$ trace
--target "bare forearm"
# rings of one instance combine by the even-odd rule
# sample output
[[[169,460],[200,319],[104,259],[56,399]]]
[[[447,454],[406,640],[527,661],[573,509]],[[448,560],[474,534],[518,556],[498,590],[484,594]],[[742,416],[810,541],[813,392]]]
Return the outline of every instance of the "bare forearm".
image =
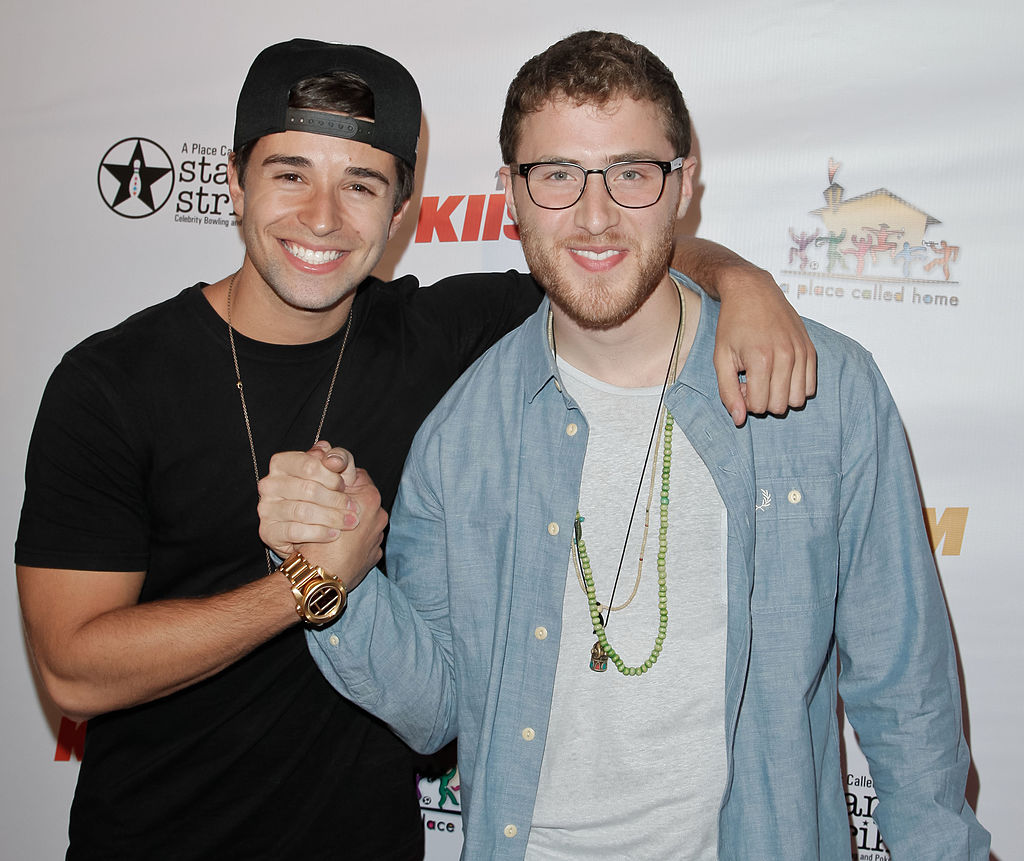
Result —
[[[272,637],[298,621],[293,600],[284,577],[273,575],[220,595],[201,598],[166,600],[116,607],[78,624],[50,626],[36,613],[26,613],[26,629],[43,682],[59,707],[68,715],[81,719],[158,699],[218,673]]]
[[[775,288],[775,283],[771,275],[724,246],[709,240],[692,237],[676,237],[672,266],[702,286],[713,299],[720,300],[734,287],[747,287],[751,278],[762,280],[765,287]],[[746,277],[740,283],[728,275],[741,269]]]

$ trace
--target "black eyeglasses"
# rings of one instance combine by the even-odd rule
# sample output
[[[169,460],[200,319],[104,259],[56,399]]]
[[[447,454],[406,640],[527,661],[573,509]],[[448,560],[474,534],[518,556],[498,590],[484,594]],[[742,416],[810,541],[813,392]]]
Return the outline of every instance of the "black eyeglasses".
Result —
[[[515,172],[526,179],[528,192],[532,201],[539,207],[554,210],[566,209],[576,204],[583,195],[589,175],[598,174],[602,176],[609,195],[616,204],[625,208],[646,208],[658,202],[663,192],[667,175],[683,166],[684,158],[680,156],[669,162],[652,160],[617,162],[603,169],[586,169],[577,164],[553,162],[524,163],[517,166]]]

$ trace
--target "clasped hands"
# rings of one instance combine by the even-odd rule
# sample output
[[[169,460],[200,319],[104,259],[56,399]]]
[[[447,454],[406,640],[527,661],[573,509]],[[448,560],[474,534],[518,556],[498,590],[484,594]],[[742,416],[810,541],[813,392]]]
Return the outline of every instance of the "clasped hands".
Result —
[[[312,563],[339,577],[349,590],[355,588],[382,557],[383,531],[388,521],[387,513],[381,508],[380,494],[365,470],[357,468],[350,452],[321,440],[308,452],[281,452],[272,457],[268,473],[259,483],[260,537],[282,559],[298,551]]]

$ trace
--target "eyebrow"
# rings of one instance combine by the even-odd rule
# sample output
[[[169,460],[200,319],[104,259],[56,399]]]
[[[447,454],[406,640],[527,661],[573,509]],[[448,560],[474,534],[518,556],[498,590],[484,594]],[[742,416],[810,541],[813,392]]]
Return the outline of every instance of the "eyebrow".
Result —
[[[354,166],[346,169],[346,173],[352,176],[381,181],[386,187],[391,185],[389,178],[379,171],[370,168]]]
[[[634,151],[630,152],[609,155],[606,161],[606,165],[616,164],[621,162],[642,161],[661,161],[664,160],[655,155],[650,151]],[[582,162],[575,158],[566,157],[555,155],[547,155],[536,159],[537,162],[544,163],[561,163],[578,165],[582,167]]]
[[[312,168],[312,162],[307,158],[300,156],[290,156],[282,154],[273,154],[264,159],[262,163],[265,166],[274,164],[302,168]]]
[[[273,165],[280,165],[292,167],[309,169],[313,167],[312,161],[306,157],[281,154],[273,154],[264,159],[262,163],[264,166]],[[371,168],[356,166],[351,166],[346,169],[346,173],[351,176],[367,179],[373,179],[381,182],[386,186],[390,186],[391,182],[385,174]]]

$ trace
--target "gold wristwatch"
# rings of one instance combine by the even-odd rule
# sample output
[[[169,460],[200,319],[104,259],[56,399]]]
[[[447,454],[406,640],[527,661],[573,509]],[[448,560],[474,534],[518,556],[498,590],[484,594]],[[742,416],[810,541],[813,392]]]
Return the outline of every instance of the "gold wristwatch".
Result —
[[[315,626],[323,626],[335,620],[345,608],[347,600],[347,592],[340,579],[324,571],[321,567],[313,566],[299,553],[294,553],[275,570],[285,576],[291,586],[291,590],[296,600],[296,611],[302,621]]]

